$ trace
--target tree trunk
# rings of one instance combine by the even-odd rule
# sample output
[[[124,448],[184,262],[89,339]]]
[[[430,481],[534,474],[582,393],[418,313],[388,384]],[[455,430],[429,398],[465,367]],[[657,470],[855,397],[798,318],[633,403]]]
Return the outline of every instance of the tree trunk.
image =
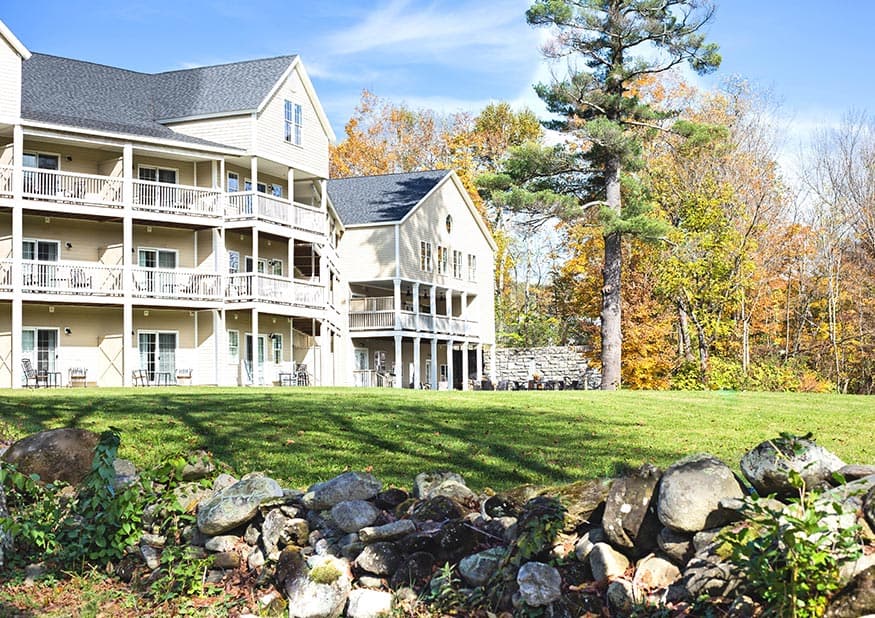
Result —
[[[621,383],[622,340],[621,319],[621,276],[622,268],[621,235],[618,231],[604,235],[604,253],[601,322],[601,336],[602,390],[617,390]],[[611,157],[605,167],[606,201],[609,207],[619,215],[621,210],[620,181],[620,161],[618,157]]]
[[[678,302],[677,305],[679,328],[680,353],[686,362],[693,362],[694,358],[692,353],[688,327],[688,315],[682,303]]]
[[[742,371],[745,376],[748,374],[750,362],[750,317],[747,311],[746,302],[746,294],[742,291],[741,304],[742,338]]]
[[[709,357],[708,341],[704,326],[693,311],[691,315],[697,334],[700,371],[700,380],[703,386],[707,387],[708,383]]]

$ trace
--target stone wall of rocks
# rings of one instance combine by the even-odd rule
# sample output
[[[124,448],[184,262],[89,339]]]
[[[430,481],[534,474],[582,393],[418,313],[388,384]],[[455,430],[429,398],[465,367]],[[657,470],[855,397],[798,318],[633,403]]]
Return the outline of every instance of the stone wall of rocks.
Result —
[[[532,379],[533,375],[537,375],[546,380],[580,380],[585,388],[595,389],[599,387],[601,380],[600,372],[589,366],[588,354],[592,353],[589,348],[582,346],[551,346],[549,347],[523,348],[497,348],[487,363],[495,363],[495,374],[498,380],[525,383]],[[492,367],[488,365],[486,374],[490,374]]]
[[[412,489],[387,488],[369,472],[348,472],[303,491],[289,488],[262,474],[248,474],[239,479],[221,473],[208,484],[194,479],[216,473],[202,460],[182,473],[188,480],[171,491],[181,507],[196,513],[196,523],[181,531],[193,556],[212,560],[207,580],[217,584],[244,571],[259,586],[273,585],[273,592],[256,594],[263,607],[249,607],[251,617],[285,602],[290,618],[371,618],[455,611],[454,615],[474,615],[477,607],[500,615],[631,616],[646,604],[690,615],[690,603],[710,597],[719,615],[738,618],[761,614],[754,600],[746,596],[744,575],[719,552],[721,530],[744,526],[745,497],[754,489],[773,494],[772,508],[794,510],[780,501],[796,492],[789,479],[791,469],[801,473],[809,488],[821,488],[827,527],[834,531],[859,525],[863,556],[843,565],[841,577],[849,586],[834,598],[827,616],[859,616],[875,611],[875,466],[848,465],[809,439],[780,437],[764,442],[744,455],[739,465],[745,478],[738,478],[726,464],[706,453],[689,456],[662,470],[648,464],[622,478],[585,480],[545,491],[527,486],[499,494],[471,490],[460,474],[449,472],[422,473],[413,478]],[[167,537],[158,526],[161,514],[146,508],[140,544],[130,553],[147,572],[159,569]],[[548,522],[559,522],[553,534],[544,534]],[[443,564],[453,567],[449,581]]]

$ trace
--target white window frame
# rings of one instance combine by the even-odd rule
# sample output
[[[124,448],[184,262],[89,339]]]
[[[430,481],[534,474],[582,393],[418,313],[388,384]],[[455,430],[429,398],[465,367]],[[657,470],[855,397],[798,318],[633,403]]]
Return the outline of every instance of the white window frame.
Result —
[[[244,268],[248,267],[250,264],[256,269],[253,271],[246,270],[243,272],[253,272],[257,274],[262,274],[281,277],[283,276],[284,266],[283,260],[279,258],[260,258],[259,257],[257,267],[253,262],[252,256],[248,255],[244,257]],[[278,273],[275,266],[279,266]],[[261,271],[257,269],[261,267]]]
[[[468,254],[468,281],[476,281],[476,273],[477,269],[476,260],[476,254]]]
[[[23,158],[29,155],[35,157],[37,160],[37,167],[26,166],[23,162],[23,167],[27,170],[61,171],[61,165],[63,158],[60,153],[40,151],[25,151],[23,153]],[[58,164],[57,169],[53,170],[49,168],[38,168],[39,156],[53,157],[57,158]]]
[[[151,181],[146,181],[140,178],[140,171],[145,169],[154,170],[156,179],[154,182],[169,185],[179,185],[179,168],[162,167],[154,165],[148,165],[138,164],[137,171],[137,180],[143,182],[149,182]],[[159,180],[161,171],[173,171],[175,179],[173,183],[163,182]]]
[[[282,333],[273,333],[273,337],[271,340],[271,357],[274,365],[279,365],[283,363],[283,337]]]
[[[301,104],[286,99],[284,102],[284,141],[298,147],[302,146],[303,122],[303,108]]]
[[[227,329],[228,339],[228,343],[227,350],[230,364],[235,364],[239,363],[240,357],[240,331],[236,329]],[[232,334],[236,341],[237,342],[232,343]]]
[[[443,275],[447,275],[448,265],[448,248],[444,246],[440,245],[437,248],[437,262],[438,274]]]
[[[227,182],[226,187],[228,192],[240,192],[240,178],[238,172],[228,171],[227,174]],[[231,183],[232,177],[236,184],[236,189],[231,189]]]
[[[432,243],[428,241],[420,241],[420,269],[424,272],[433,272]]]
[[[268,187],[267,183],[260,181],[256,183],[256,192],[263,194],[268,194]],[[244,191],[252,191],[252,182],[250,178],[245,178],[244,183]]]
[[[152,268],[157,269],[166,267],[159,266],[160,262],[159,254],[163,253],[174,254],[174,270],[180,268],[179,263],[179,251],[175,249],[162,248],[145,246],[138,246],[136,254],[138,268]],[[152,267],[144,266],[139,266],[139,261],[140,253],[144,251],[150,251],[155,252],[156,266]]]
[[[463,274],[462,265],[462,258],[463,252],[456,250],[452,250],[453,266],[453,277],[457,279],[462,279]]]
[[[21,247],[22,249],[22,257],[24,254],[24,247],[25,243],[34,243],[34,257],[29,259],[35,261],[39,261],[39,243],[52,244],[56,245],[56,255],[58,256],[56,260],[43,260],[41,261],[53,262],[60,261],[61,252],[60,241],[51,239],[33,238],[23,238]]]

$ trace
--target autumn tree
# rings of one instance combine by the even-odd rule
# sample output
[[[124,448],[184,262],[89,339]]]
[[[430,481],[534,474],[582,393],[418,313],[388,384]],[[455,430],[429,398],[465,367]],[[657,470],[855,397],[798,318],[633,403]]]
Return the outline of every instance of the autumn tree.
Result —
[[[644,214],[643,204],[633,199],[621,200],[621,187],[625,175],[639,168],[642,131],[662,128],[667,113],[643,102],[632,92],[632,87],[643,77],[661,73],[686,62],[699,73],[711,71],[721,63],[715,44],[706,43],[701,31],[713,14],[713,5],[707,0],[538,0],[527,10],[527,21],[534,26],[550,28],[556,35],[544,52],[549,59],[570,57],[582,60],[586,68],[580,70],[570,65],[568,78],[536,86],[537,93],[559,119],[550,123],[553,128],[574,136],[584,148],[593,173],[592,200],[602,205],[604,248],[601,324],[602,389],[611,390],[619,387],[621,379],[622,338],[621,315],[622,238],[624,234],[648,234],[653,230]]]

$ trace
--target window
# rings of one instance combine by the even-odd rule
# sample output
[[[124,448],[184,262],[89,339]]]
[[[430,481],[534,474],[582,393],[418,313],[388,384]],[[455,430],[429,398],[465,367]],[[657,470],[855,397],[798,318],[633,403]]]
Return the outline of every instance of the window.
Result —
[[[281,185],[275,184],[271,184],[271,194],[275,197],[280,197],[280,199],[283,195],[283,190]]]
[[[59,175],[41,171],[25,171],[24,176],[24,194],[55,195],[59,188]],[[59,170],[60,155],[40,153],[32,153],[24,152],[23,157],[23,167],[32,169],[54,171]]]
[[[177,169],[149,167],[140,166],[138,170],[138,176],[139,180],[163,183],[164,184],[177,184]]]
[[[284,140],[298,146],[302,146],[303,111],[301,104],[294,104],[286,99],[284,109],[284,115],[285,119],[284,126]]]
[[[453,277],[458,279],[462,279],[462,252],[454,250],[453,253]]]
[[[453,220],[451,215],[447,215],[445,222],[445,225],[447,233],[451,233],[452,231]]]
[[[420,246],[421,250],[420,255],[420,267],[423,272],[433,272],[432,257],[432,247],[431,242],[421,241]]]
[[[442,275],[446,275],[448,267],[448,254],[449,252],[447,248],[442,246],[438,246],[437,253],[438,273]]]
[[[272,347],[273,359],[274,364],[281,364],[283,361],[283,339],[282,334],[276,333],[271,334],[272,343]]]
[[[58,261],[59,257],[59,241],[33,240],[23,240],[22,247],[22,256],[24,260],[53,261]]]
[[[231,250],[233,251],[228,251],[228,272],[231,274],[238,273],[240,268],[240,252]]]
[[[439,382],[448,382],[449,376],[448,365],[442,363],[439,367]]]
[[[256,271],[259,273],[282,277],[283,269],[283,264],[282,260],[276,259],[259,258],[258,261]],[[253,272],[253,258],[250,256],[245,256],[245,272]]]
[[[476,256],[472,254],[468,254],[468,277],[469,281],[476,281]]]
[[[239,175],[234,172],[228,172],[227,187],[227,192],[235,192],[239,191]]]
[[[228,330],[228,354],[230,362],[235,363],[239,362],[239,331],[235,330]]]
[[[267,188],[267,184],[262,182],[257,182],[256,185],[257,192],[262,193],[266,193],[268,192]],[[244,191],[252,191],[252,183],[250,179],[246,179],[244,183]]]

